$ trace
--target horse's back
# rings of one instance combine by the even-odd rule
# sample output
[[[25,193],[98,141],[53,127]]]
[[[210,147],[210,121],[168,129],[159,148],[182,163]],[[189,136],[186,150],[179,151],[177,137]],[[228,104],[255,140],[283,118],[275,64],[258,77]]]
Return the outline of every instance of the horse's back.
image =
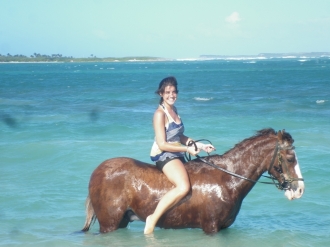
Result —
[[[140,176],[146,173],[159,173],[155,167],[155,166],[131,158],[123,157],[116,157],[118,158],[113,158],[106,160],[99,165],[94,171],[91,176],[90,183],[89,187],[99,184],[108,183],[112,183],[117,180],[121,180],[126,179],[133,176]]]
[[[127,168],[131,167],[134,168],[135,166],[143,169],[150,168],[154,168],[156,167],[152,165],[135,159],[127,157],[117,157],[109,159],[108,159],[101,163],[95,170],[102,169],[114,169],[123,167]]]

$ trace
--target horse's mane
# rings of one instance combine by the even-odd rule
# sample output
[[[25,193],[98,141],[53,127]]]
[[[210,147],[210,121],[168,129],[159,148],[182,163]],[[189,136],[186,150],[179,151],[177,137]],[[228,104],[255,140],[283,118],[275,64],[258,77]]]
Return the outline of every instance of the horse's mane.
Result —
[[[263,136],[272,136],[270,135],[276,136],[277,134],[277,132],[272,128],[265,128],[255,132],[257,133],[253,136],[245,139],[237,144],[231,149],[227,151],[224,155],[234,149],[239,149],[241,148],[251,141]],[[294,141],[289,133],[287,133],[283,130],[282,134],[283,132],[282,140],[291,143]]]
[[[270,128],[267,128],[260,130],[256,132],[255,136],[252,137],[255,137],[261,136],[272,135],[276,135],[277,133],[274,129]],[[253,138],[251,137],[252,138],[247,138],[249,139]]]

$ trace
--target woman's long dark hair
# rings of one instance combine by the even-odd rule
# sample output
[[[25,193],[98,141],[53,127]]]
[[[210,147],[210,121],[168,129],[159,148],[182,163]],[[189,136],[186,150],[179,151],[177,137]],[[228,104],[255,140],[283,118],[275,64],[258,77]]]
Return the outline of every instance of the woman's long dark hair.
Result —
[[[164,93],[167,86],[174,86],[176,90],[177,94],[178,92],[177,84],[178,85],[176,78],[173,76],[172,76],[164,78],[159,84],[159,85],[158,89],[154,92],[159,95]],[[163,102],[163,97],[160,98],[160,103],[158,104],[162,104]]]

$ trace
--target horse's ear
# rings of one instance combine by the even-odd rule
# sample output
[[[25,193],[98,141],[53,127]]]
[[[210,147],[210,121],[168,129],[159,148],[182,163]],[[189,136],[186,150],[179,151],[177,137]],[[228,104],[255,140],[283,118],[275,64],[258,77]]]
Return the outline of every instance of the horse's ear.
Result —
[[[283,131],[279,130],[277,133],[277,137],[279,142],[282,142],[283,140],[283,135],[285,131],[286,130],[281,130]]]
[[[279,142],[285,145],[289,145],[293,143],[294,141],[291,136],[290,134],[285,132],[285,129],[281,130],[283,131],[278,131],[277,135],[278,139]]]

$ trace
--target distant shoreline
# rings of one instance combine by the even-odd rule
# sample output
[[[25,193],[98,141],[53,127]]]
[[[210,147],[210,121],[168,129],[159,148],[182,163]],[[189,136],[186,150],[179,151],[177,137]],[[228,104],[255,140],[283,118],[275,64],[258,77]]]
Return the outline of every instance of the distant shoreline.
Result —
[[[202,55],[199,57],[204,58],[212,58],[216,59],[216,58],[220,59],[239,58],[247,58],[245,59],[253,58],[257,58],[262,59],[262,58],[266,59],[277,58],[315,58],[330,57],[330,52],[302,52],[300,53],[260,53],[257,55],[236,55],[232,56],[222,55]]]
[[[310,52],[308,53],[261,53],[257,55],[201,55],[196,58],[179,58],[175,59],[156,57],[140,56],[142,57],[110,57],[104,58],[90,57],[84,58],[64,57],[61,55],[52,56],[36,54],[36,56],[31,56],[29,57],[21,55],[17,55],[13,56],[9,55],[0,55],[0,63],[61,63],[100,62],[151,62],[174,61],[193,61],[216,60],[251,60],[274,59],[305,59],[326,58],[330,58],[330,52]]]
[[[151,61],[167,61],[167,59],[154,57],[132,57],[112,58],[98,58],[94,57],[86,58],[61,57],[51,57],[47,56],[33,57],[27,57],[5,56],[0,56],[0,63],[62,63],[83,62],[130,62]]]

